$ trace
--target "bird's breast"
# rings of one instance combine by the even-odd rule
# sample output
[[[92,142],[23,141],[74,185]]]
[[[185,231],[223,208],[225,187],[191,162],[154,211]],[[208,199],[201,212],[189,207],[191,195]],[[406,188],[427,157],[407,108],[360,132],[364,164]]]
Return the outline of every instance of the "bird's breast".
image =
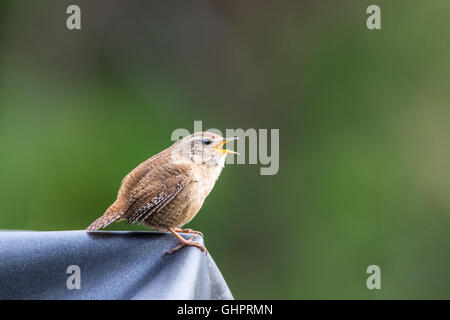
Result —
[[[197,193],[200,199],[204,200],[208,196],[215,184],[220,174],[223,167],[219,166],[211,167],[204,166],[196,169],[194,173],[195,180],[197,184],[194,188],[197,188]]]

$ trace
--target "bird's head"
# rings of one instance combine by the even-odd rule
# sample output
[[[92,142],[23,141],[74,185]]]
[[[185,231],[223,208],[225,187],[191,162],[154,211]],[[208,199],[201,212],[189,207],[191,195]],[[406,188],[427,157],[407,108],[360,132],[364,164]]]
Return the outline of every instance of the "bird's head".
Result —
[[[217,166],[223,166],[225,161],[226,156],[228,153],[237,154],[236,152],[222,148],[226,143],[237,139],[237,137],[225,138],[215,133],[209,132],[198,132],[193,134],[189,135],[178,141],[174,145],[172,156],[175,160],[185,162],[193,162],[200,165]]]

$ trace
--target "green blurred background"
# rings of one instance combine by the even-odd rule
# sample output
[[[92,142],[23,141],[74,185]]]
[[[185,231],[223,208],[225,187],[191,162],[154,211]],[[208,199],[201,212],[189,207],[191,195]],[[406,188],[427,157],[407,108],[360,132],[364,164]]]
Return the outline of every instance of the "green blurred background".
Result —
[[[260,176],[259,165],[228,165],[196,218],[187,226],[204,232],[206,244],[237,299],[450,298],[450,103],[450,1],[182,1],[32,1],[0,1],[0,229],[65,230],[85,228],[114,201],[121,179],[136,165],[170,145],[170,135],[175,128],[193,129],[193,120],[203,120],[203,128],[280,128],[280,170],[276,176]],[[65,25],[67,5],[79,4],[82,11],[82,31],[68,31]],[[366,7],[374,3],[381,7],[382,30],[371,31],[366,28]],[[381,266],[381,290],[366,289],[366,267],[373,264]],[[121,223],[112,225],[108,230],[145,230]]]

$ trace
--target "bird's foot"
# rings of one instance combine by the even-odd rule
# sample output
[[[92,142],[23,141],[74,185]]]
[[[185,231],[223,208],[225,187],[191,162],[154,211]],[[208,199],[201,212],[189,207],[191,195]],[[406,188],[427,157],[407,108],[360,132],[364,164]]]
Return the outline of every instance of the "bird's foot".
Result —
[[[206,253],[207,255],[207,251],[205,247],[194,241],[194,240],[197,236],[198,235],[194,235],[193,237],[187,240],[185,239],[182,241],[180,241],[180,244],[175,247],[171,249],[166,252],[167,254],[171,254],[186,246],[194,246],[200,249],[201,251]]]
[[[193,240],[197,237],[197,234],[194,234],[190,239],[186,240],[175,231],[177,229],[174,229],[170,228],[169,231],[179,240],[180,244],[177,246],[167,251],[166,254],[171,254],[186,246],[194,246],[198,248],[203,252],[207,253],[207,251],[205,247],[198,243]]]
[[[196,231],[192,229],[188,229],[174,228],[175,231],[179,233],[183,233],[199,235],[204,238],[203,234],[199,231]]]

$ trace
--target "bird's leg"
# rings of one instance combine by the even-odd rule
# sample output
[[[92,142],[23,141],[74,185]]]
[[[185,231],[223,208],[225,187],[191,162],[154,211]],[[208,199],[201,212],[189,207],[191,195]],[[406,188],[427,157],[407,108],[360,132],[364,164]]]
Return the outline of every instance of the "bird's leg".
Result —
[[[204,237],[202,233],[200,231],[196,231],[192,229],[188,229],[174,228],[174,231],[178,233],[183,233],[199,235],[202,237]]]
[[[179,240],[180,244],[166,252],[167,254],[171,254],[186,246],[194,246],[198,248],[203,252],[207,252],[206,248],[193,240],[197,237],[197,234],[194,234],[191,238],[187,240],[185,239],[181,236],[172,228],[168,228],[169,232],[171,233]]]
[[[192,229],[173,228],[172,228],[176,233],[183,233],[190,234],[199,235],[203,237],[204,237],[202,233],[200,231],[196,231]],[[156,231],[163,232],[167,232],[170,230],[166,228],[155,228]]]

